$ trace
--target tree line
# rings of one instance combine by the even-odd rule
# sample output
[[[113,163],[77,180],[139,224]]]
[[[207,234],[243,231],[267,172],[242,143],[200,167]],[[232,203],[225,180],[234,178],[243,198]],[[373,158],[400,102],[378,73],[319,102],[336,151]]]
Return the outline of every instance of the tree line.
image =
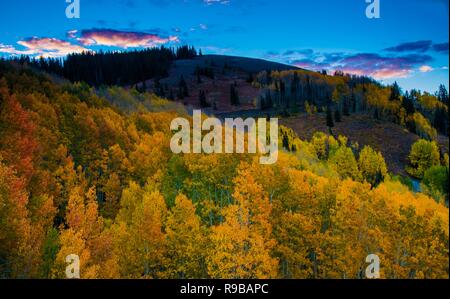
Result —
[[[92,86],[111,85],[133,85],[150,79],[166,77],[173,61],[180,59],[191,59],[200,54],[197,51],[194,47],[186,46],[181,46],[177,48],[162,47],[122,52],[114,51],[108,51],[73,53],[68,55],[64,58],[31,58],[27,56],[14,57],[9,59],[22,64],[26,64],[32,66],[50,73],[56,74],[66,78],[73,82],[85,82]]]
[[[392,85],[384,86],[370,77],[352,75],[336,72],[331,76],[324,72],[301,71],[282,71],[262,72],[253,77],[253,85],[262,89],[262,94],[259,100],[259,108],[264,109],[276,109],[287,112],[305,111],[309,113],[320,112],[327,112],[327,124],[332,125],[332,118],[339,122],[343,116],[348,116],[353,113],[370,113],[374,118],[388,120],[401,125],[424,138],[431,139],[435,138],[437,133],[449,136],[449,118],[448,114],[449,100],[448,91],[444,85],[440,85],[438,91],[433,94],[414,89],[410,91],[402,91],[396,82]]]

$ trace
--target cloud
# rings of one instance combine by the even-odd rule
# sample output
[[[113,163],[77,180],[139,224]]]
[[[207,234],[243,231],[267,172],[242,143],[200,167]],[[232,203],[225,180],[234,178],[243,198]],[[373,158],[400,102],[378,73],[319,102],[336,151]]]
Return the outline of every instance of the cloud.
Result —
[[[179,40],[177,36],[163,37],[157,34],[133,31],[122,31],[111,29],[92,29],[88,30],[82,30],[78,41],[85,46],[110,46],[128,49],[126,48],[149,47],[153,47],[172,42],[178,42]]]
[[[426,65],[422,65],[419,69],[420,72],[425,73],[430,72],[434,70],[431,66]]]
[[[203,0],[204,3],[208,5],[219,4],[228,4],[231,2],[228,0]]]
[[[400,44],[396,46],[387,48],[383,50],[390,52],[424,52],[428,51],[431,47],[432,45],[432,41],[430,40],[420,40],[422,41],[409,42]]]
[[[190,1],[182,0],[147,0],[147,2],[155,6],[160,6],[160,7],[164,6],[168,6],[169,4],[186,3]],[[205,5],[224,4],[228,4],[232,1],[230,0],[196,0],[197,2],[207,4]]]
[[[301,50],[293,50],[287,51],[282,54],[271,53],[267,55],[273,59],[281,60],[287,63],[302,68],[317,71],[324,70],[331,71],[340,70],[352,74],[369,76],[380,80],[394,78],[406,77],[412,73],[417,67],[422,66],[433,60],[431,56],[423,54],[391,55],[383,55],[375,53],[355,53],[333,52],[318,52],[311,49],[305,49]]]
[[[440,53],[448,53],[449,46],[448,42],[442,43],[434,43],[430,40],[422,40],[418,41],[402,43],[398,45],[384,49],[383,51],[400,53],[405,52],[410,52],[423,53],[431,50],[432,51]]]
[[[448,55],[449,49],[449,43],[447,42],[444,43],[436,44],[433,45],[433,50],[440,53],[447,53]]]
[[[62,57],[72,53],[78,53],[91,51],[90,46],[112,46],[125,49],[129,48],[148,47],[153,47],[165,44],[179,41],[178,36],[171,36],[165,37],[160,29],[155,29],[148,32],[124,31],[109,29],[92,29],[83,31],[74,30],[66,31],[67,40],[46,37],[42,38],[36,37],[27,38],[16,43],[20,46],[0,44],[0,53],[5,53],[11,55],[24,55],[40,57]]]
[[[13,46],[0,44],[0,52],[9,54],[14,55],[26,55],[42,57],[61,57],[71,53],[78,53],[90,50],[79,45],[76,45],[69,42],[54,38],[43,38],[33,37],[23,40],[16,42],[25,49],[18,49]]]
[[[68,38],[76,38],[76,35],[78,31],[76,30],[71,30],[67,32],[66,35]]]

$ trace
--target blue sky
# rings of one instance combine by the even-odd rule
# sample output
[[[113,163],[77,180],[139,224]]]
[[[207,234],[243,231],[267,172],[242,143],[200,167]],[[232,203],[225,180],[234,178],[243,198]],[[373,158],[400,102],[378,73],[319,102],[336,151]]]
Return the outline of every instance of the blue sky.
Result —
[[[396,81],[405,89],[415,88],[434,92],[441,83],[448,85],[449,74],[448,67],[448,0],[380,0],[381,19],[368,19],[365,14],[366,0],[322,0],[318,1],[296,0],[145,0],[80,0],[80,19],[67,19],[65,12],[67,4],[64,0],[47,0],[23,1],[3,0],[0,12],[0,55],[63,56],[70,52],[105,49],[121,50],[163,45],[171,46],[189,44],[202,49],[204,53],[235,55],[261,58],[295,65],[314,70],[327,69],[331,71],[339,69],[352,73],[370,75],[385,83]]]

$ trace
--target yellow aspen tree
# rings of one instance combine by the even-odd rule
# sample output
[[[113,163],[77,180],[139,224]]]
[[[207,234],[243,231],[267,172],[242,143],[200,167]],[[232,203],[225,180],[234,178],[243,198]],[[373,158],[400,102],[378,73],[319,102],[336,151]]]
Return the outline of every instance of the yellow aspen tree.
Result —
[[[361,175],[356,160],[352,151],[350,148],[342,144],[330,158],[329,162],[332,168],[339,174],[342,179],[348,178],[352,178],[354,180],[361,180]]]
[[[116,223],[113,228],[115,238],[114,243],[115,253],[119,260],[118,260],[121,276],[125,278],[156,278],[161,277],[164,269],[164,259],[166,248],[166,238],[163,229],[163,224],[167,215],[167,209],[165,201],[161,194],[157,191],[151,189],[147,190],[140,188],[136,183],[130,183],[130,187],[124,190],[121,201],[122,207],[116,219]]]
[[[272,250],[275,245],[275,240],[271,238],[272,232],[272,228],[270,222],[268,221],[271,210],[271,206],[267,196],[260,185],[256,183],[254,179],[246,168],[249,164],[243,163],[239,168],[238,174],[234,180],[235,186],[235,190],[233,194],[234,204],[231,205],[224,209],[225,223],[212,228],[212,233],[210,237],[212,249],[207,258],[208,270],[209,275],[214,278],[273,278],[277,276],[278,260],[272,256]]]
[[[104,261],[96,261],[94,252],[99,250],[95,245],[97,244],[96,240],[100,235],[103,229],[103,220],[98,214],[98,208],[96,199],[95,188],[90,188],[85,194],[83,189],[78,186],[73,188],[69,198],[66,213],[66,222],[67,228],[62,230],[60,236],[60,249],[56,258],[56,265],[54,271],[54,276],[59,277],[64,277],[64,265],[66,265],[66,256],[72,254],[78,255],[80,259],[80,276],[83,278],[95,278],[99,276],[100,264]]]
[[[196,209],[192,202],[184,195],[181,194],[176,197],[174,206],[168,214],[165,226],[167,242],[167,261],[165,265],[165,275],[169,278],[179,278],[183,279],[206,278],[205,257],[207,246],[205,236],[205,231],[201,225],[200,219],[196,214]]]

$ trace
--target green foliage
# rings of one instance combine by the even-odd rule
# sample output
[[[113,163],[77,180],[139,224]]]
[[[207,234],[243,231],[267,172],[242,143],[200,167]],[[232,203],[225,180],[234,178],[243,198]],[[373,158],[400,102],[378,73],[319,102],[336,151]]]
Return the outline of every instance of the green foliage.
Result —
[[[352,151],[350,148],[342,144],[336,151],[329,159],[329,162],[332,168],[339,174],[341,178],[345,179],[346,178],[350,178],[354,180],[361,180],[361,174],[358,168],[358,164]]]
[[[43,251],[42,260],[43,258],[41,269],[42,272],[41,277],[46,278],[51,277],[51,272],[54,266],[57,253],[60,249],[59,242],[59,233],[57,229],[52,226],[47,233],[46,238],[43,245]]]
[[[337,140],[332,136],[326,135],[325,133],[321,132],[315,132],[311,140],[311,142],[315,150],[317,157],[322,160],[327,160],[329,156],[330,156],[339,148],[339,144]]]
[[[422,179],[426,170],[433,166],[436,166],[440,164],[440,156],[437,144],[433,140],[432,142],[422,139],[421,139],[413,144],[409,156],[410,166],[407,167],[406,170],[412,176],[417,178]]]
[[[449,172],[447,167],[443,166],[433,166],[426,170],[423,177],[423,182],[422,180],[423,185],[427,187],[432,196],[439,200],[445,196],[448,200],[449,178]]]
[[[414,121],[415,125],[416,134],[423,138],[430,140],[434,140],[437,136],[436,129],[432,127],[432,126],[428,120],[421,114],[416,112],[413,116]]]
[[[398,175],[393,175],[392,174],[391,179],[394,182],[398,182],[407,187],[411,191],[413,191],[413,183],[412,179],[408,176]]]
[[[376,152],[369,146],[365,146],[359,155],[358,163],[363,179],[370,183],[374,187],[381,183],[387,175],[387,167],[383,157],[380,152]]]

